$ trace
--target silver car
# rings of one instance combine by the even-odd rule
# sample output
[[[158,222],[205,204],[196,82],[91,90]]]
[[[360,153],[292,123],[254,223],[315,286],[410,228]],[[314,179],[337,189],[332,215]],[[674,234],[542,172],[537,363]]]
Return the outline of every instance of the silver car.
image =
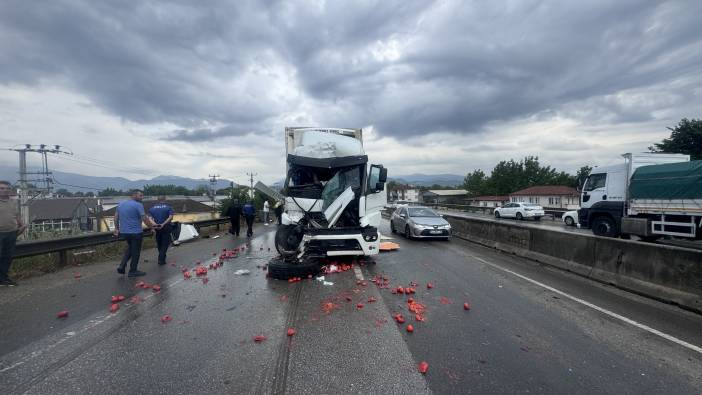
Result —
[[[417,206],[410,207],[404,206],[396,209],[393,213],[390,219],[390,226],[393,233],[400,231],[408,238],[441,238],[448,239],[451,235],[451,225],[440,215],[430,208]]]

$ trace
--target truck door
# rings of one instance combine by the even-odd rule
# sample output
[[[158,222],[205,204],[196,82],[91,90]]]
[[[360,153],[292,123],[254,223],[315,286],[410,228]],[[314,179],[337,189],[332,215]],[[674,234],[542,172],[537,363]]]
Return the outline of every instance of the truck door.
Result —
[[[583,187],[581,207],[584,208],[589,208],[596,203],[607,199],[607,188],[606,190],[607,173],[592,173],[587,179]]]
[[[380,212],[387,203],[387,197],[385,188],[385,184],[387,180],[387,170],[381,165],[371,165],[368,176],[368,182],[366,186],[365,212],[365,216],[376,215],[380,216]],[[377,226],[377,224],[373,224],[373,226]]]

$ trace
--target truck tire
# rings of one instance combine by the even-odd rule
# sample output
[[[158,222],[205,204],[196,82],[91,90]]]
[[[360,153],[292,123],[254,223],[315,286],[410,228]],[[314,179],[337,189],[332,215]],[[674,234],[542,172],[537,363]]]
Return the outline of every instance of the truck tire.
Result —
[[[288,226],[280,226],[277,230],[275,236],[275,247],[279,254],[285,258],[289,258],[294,257],[297,253],[298,247],[301,240],[301,236],[296,234],[296,226],[286,225]]]
[[[592,230],[595,235],[607,237],[618,237],[619,233],[616,227],[614,220],[608,217],[601,216],[595,218],[592,222]]]
[[[280,258],[276,258],[268,263],[268,273],[271,278],[282,280],[286,280],[297,277],[306,278],[311,275],[314,276],[319,272],[320,268],[319,261],[312,259],[299,262],[289,261]]]

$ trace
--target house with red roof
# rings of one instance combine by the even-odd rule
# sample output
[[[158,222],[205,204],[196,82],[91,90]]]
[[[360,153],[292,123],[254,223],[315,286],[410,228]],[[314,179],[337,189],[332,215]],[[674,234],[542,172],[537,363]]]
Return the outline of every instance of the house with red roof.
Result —
[[[579,208],[580,202],[580,194],[576,189],[568,186],[534,186],[511,193],[509,196],[511,202],[522,202],[538,204],[547,209],[565,209],[570,210]]]

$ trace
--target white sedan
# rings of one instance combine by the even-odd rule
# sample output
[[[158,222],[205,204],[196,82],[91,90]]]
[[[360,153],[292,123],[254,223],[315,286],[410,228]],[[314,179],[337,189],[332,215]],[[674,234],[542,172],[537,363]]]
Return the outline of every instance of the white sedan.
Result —
[[[567,226],[576,226],[578,223],[578,213],[579,212],[576,210],[566,212],[562,215],[562,219]]]
[[[543,208],[538,204],[518,202],[514,202],[512,203],[508,203],[494,210],[494,216],[498,219],[502,217],[516,218],[518,220],[522,220],[528,218],[532,218],[537,221],[541,219],[545,214]]]

